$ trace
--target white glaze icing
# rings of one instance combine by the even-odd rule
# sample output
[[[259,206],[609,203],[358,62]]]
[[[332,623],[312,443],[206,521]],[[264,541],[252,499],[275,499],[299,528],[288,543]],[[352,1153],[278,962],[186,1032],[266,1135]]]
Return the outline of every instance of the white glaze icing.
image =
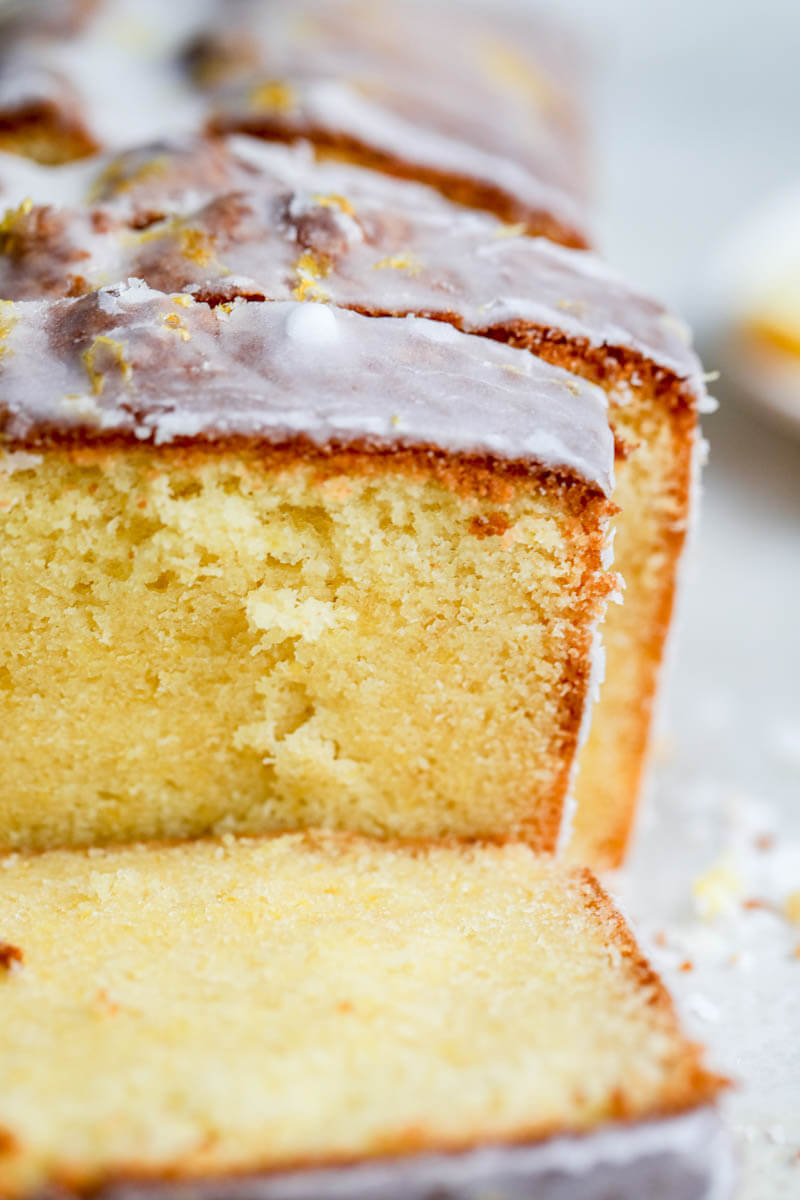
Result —
[[[329,260],[321,287],[338,304],[383,312],[454,314],[464,329],[475,331],[517,323],[558,330],[595,348],[611,347],[628,351],[687,381],[687,390],[702,402],[705,394],[699,363],[670,314],[656,302],[632,289],[592,253],[570,250],[540,238],[508,237],[508,229],[492,216],[455,207],[431,189],[351,166],[315,163],[306,149],[272,146],[238,136],[224,149],[188,141],[144,147],[117,160],[105,158],[97,163],[95,180],[118,174],[118,190],[103,192],[82,167],[62,168],[69,206],[77,195],[100,194],[115,223],[107,233],[94,232],[78,207],[67,216],[70,240],[88,255],[76,268],[91,287],[154,271],[157,286],[192,288],[219,279],[259,290],[273,298],[290,298],[298,281],[294,266],[304,248],[319,249]],[[21,171],[10,155],[0,159],[0,187],[10,207],[29,197],[36,203],[52,202],[51,174],[41,167]],[[39,295],[30,265],[16,278],[14,261],[0,257],[0,296]],[[186,228],[210,235],[215,241],[214,260],[195,262],[175,248]],[[139,205],[181,216],[132,236],[119,228]],[[236,191],[246,215],[220,228],[219,197]],[[148,163],[160,168],[148,176]],[[307,241],[297,245],[304,228]]]
[[[168,6],[160,0],[105,0],[80,32],[73,37],[32,35],[20,38],[15,60],[23,55],[35,61],[37,70],[36,91],[48,90],[47,76],[67,78],[75,90],[88,131],[105,147],[114,148],[176,132],[190,131],[202,123],[204,108],[203,100],[189,88],[175,60],[181,46],[202,22],[210,19],[214,7],[210,0],[170,0]]]
[[[3,313],[7,331],[0,366],[0,392],[6,415],[4,438],[10,442],[34,439],[43,428],[78,429],[93,434],[123,433],[161,444],[183,437],[258,436],[276,440],[300,432],[319,444],[367,437],[384,444],[435,445],[449,451],[485,453],[576,473],[609,494],[613,486],[613,448],[603,391],[520,350],[460,333],[447,325],[420,318],[372,318],[335,308],[296,303],[236,303],[215,308],[152,290],[138,281],[73,300],[19,303]]]
[[[572,85],[563,84],[565,56],[547,49],[544,27],[536,38],[519,20],[503,33],[497,20],[487,29],[485,19],[461,13],[454,24],[452,9],[427,6],[422,16],[427,37],[419,38],[420,17],[394,5],[329,5],[310,0],[290,5],[222,4],[209,0],[107,0],[76,37],[15,34],[12,66],[28,57],[36,67],[24,91],[32,96],[57,96],[63,79],[75,90],[78,112],[88,132],[107,149],[198,129],[212,115],[236,125],[254,115],[258,83],[278,77],[295,98],[292,109],[284,113],[292,136],[303,134],[305,125],[365,142],[377,152],[505,192],[511,204],[561,223],[571,236],[583,236],[587,223],[582,201],[582,160],[568,98]],[[238,28],[253,54],[253,77],[220,92],[196,87],[180,56],[198,34],[224,38]],[[448,59],[434,52],[435,29],[450,29]],[[9,79],[7,101],[12,108],[23,84]]]
[[[300,138],[312,131],[324,131],[333,136],[342,131],[366,147],[375,147],[402,162],[412,163],[420,169],[466,179],[497,188],[515,198],[521,209],[536,213],[551,214],[567,229],[580,230],[588,221],[580,206],[569,195],[511,159],[485,151],[458,138],[427,129],[392,112],[345,83],[337,80],[312,80],[290,77],[285,81],[294,99],[293,109],[285,118],[287,126]],[[252,115],[235,100],[223,106],[219,115],[224,129],[227,119],[233,129],[240,118],[245,126]]]

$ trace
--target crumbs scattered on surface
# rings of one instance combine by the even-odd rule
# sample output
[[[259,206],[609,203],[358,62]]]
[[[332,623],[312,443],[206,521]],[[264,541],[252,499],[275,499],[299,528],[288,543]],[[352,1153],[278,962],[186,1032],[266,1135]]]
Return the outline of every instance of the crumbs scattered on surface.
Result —
[[[692,888],[693,895],[698,914],[706,920],[712,920],[733,910],[742,891],[743,886],[741,877],[727,858],[723,858],[695,879]]]

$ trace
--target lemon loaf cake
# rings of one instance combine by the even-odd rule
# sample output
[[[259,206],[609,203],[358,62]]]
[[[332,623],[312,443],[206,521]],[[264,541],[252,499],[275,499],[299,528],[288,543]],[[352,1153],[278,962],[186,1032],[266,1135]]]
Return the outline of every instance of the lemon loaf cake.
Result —
[[[72,36],[19,23],[0,28],[3,46],[0,70],[12,73],[7,85],[0,84],[0,147],[51,163],[81,157],[96,143],[110,149],[175,132],[237,129],[284,141],[311,140],[320,155],[347,158],[399,175],[425,179],[462,204],[492,210],[505,219],[568,244],[587,244],[585,157],[575,97],[580,92],[575,50],[543,22],[493,12],[491,18],[459,5],[297,2],[248,4],[237,0],[104,0]],[[13,86],[22,61],[35,63],[37,78],[21,108],[21,85]]]
[[[9,209],[0,238],[0,295],[13,300],[73,295],[110,279],[143,278],[149,285],[217,303],[236,297],[325,300],[373,315],[425,314],[464,330],[521,347],[604,388],[617,450],[616,476],[615,565],[625,582],[625,604],[611,607],[602,629],[608,670],[578,773],[574,853],[585,861],[614,865],[620,860],[630,830],[647,745],[652,705],[670,617],[677,565],[689,514],[692,465],[698,446],[697,412],[706,399],[699,367],[676,318],[627,286],[592,255],[516,234],[492,216],[457,208],[429,188],[346,165],[316,163],[308,153],[239,137],[223,142],[183,140],[143,147],[89,165],[49,172],[8,157],[0,164],[0,187]]]
[[[637,949],[628,930],[588,870],[559,868],[521,844],[413,847],[332,835],[293,835],[12,856],[0,862],[0,935],[8,948],[0,975],[0,1192],[4,1197],[163,1194],[285,1197],[484,1196],[555,1198],[720,1198],[726,1162],[711,1103],[721,1084],[682,1035],[665,991]]]
[[[523,836],[542,849],[555,848],[590,689],[597,624],[616,577],[606,569],[614,447],[602,390],[520,349],[477,338],[427,318],[369,317],[328,304],[236,300],[215,305],[133,282],[73,299],[4,303],[0,388],[2,467],[0,501],[0,625],[2,637],[0,845],[35,846],[197,834],[219,826],[247,831],[317,825],[404,836]]]

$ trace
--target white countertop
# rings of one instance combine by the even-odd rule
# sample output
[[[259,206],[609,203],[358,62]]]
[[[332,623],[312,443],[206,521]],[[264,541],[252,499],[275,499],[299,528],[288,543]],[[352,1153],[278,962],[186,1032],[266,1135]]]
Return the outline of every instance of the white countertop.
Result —
[[[620,897],[659,969],[675,994],[691,1032],[709,1046],[713,1066],[735,1080],[725,1106],[742,1156],[740,1200],[795,1200],[800,1197],[800,928],[784,915],[785,897],[800,888],[800,442],[774,431],[737,405],[725,384],[724,365],[706,352],[706,366],[723,369],[723,378],[714,388],[721,411],[704,421],[711,446],[702,513],[688,562],[651,795],[644,806],[630,863],[609,885]],[[603,212],[598,230],[608,257],[695,323],[701,347],[715,317],[709,306],[709,281],[719,249],[743,217],[777,190],[800,179],[800,5],[789,0],[551,0],[541,5],[584,32],[596,60],[595,103],[598,174]]]

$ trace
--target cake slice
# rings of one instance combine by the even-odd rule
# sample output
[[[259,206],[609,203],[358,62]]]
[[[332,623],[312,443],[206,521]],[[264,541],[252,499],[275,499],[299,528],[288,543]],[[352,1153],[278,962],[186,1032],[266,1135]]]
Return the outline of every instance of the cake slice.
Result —
[[[460,203],[490,210],[530,231],[576,246],[587,243],[586,164],[575,95],[581,91],[576,51],[546,24],[495,13],[490,18],[458,5],[363,3],[215,3],[108,0],[88,15],[74,36],[36,21],[4,25],[0,9],[0,147],[47,163],[85,156],[94,144],[111,149],[176,132],[240,130],[283,141],[311,140],[321,156],[345,157],[395,174],[428,181]]]
[[[244,1],[233,12],[223,8],[190,45],[185,55],[194,79],[208,93],[213,133],[237,131],[286,142],[307,139],[320,157],[342,159],[431,184],[458,203],[489,210],[529,232],[571,245],[587,244],[586,167],[575,95],[580,93],[578,56],[540,17],[534,21],[501,10],[488,13],[447,3],[403,4],[347,2],[332,6],[318,0],[268,5]]]
[[[233,301],[215,305],[133,283],[72,299],[3,305],[0,345],[0,617],[1,641],[0,845],[25,847],[198,834],[216,827],[248,831],[322,825],[376,834],[523,837],[544,851],[557,845],[582,724],[587,714],[597,626],[615,578],[606,568],[614,449],[601,390],[516,348],[485,341],[424,318],[373,318],[321,303]]]
[[[593,255],[522,236],[487,214],[461,210],[428,188],[348,165],[316,163],[308,153],[239,138],[217,143],[200,139],[140,147],[97,164],[93,177],[72,169],[60,184],[65,203],[52,205],[53,176],[6,159],[0,167],[9,209],[0,254],[0,294],[15,300],[68,294],[132,276],[217,303],[239,296],[326,300],[369,314],[421,314],[451,323],[464,331],[519,346],[604,388],[617,450],[614,500],[621,510],[615,521],[615,565],[625,583],[625,604],[612,606],[604,622],[607,674],[579,769],[573,854],[583,861],[616,866],[629,838],[647,748],[651,713],[671,611],[676,574],[690,509],[692,471],[699,447],[697,415],[706,402],[700,367],[680,323],[657,303],[633,290]]]
[[[537,1200],[720,1197],[729,1165],[710,1104],[721,1085],[680,1032],[669,999],[605,894],[587,870],[558,868],[521,845],[456,847],[389,844],[316,834],[9,857],[0,864],[0,1077],[0,1193],[9,1200],[30,1196],[255,1196],[272,1198],[537,1196]]]

